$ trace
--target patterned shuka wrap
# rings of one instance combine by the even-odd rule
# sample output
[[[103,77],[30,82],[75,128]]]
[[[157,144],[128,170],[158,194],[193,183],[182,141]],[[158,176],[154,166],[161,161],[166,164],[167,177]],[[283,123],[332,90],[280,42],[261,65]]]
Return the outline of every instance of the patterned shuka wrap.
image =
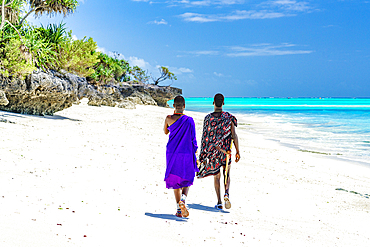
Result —
[[[200,170],[197,175],[198,178],[202,178],[211,175],[215,175],[219,173],[221,166],[226,166],[226,155],[222,152],[217,150],[216,147],[218,147],[224,150],[229,151],[231,146],[232,137],[231,130],[231,123],[233,122],[236,127],[237,125],[237,120],[234,116],[227,112],[222,112],[220,116],[216,117],[211,114],[209,114],[205,117],[203,127],[203,132],[201,145],[201,149],[199,157],[199,163],[200,161],[199,170]],[[228,163],[231,164],[231,158]]]

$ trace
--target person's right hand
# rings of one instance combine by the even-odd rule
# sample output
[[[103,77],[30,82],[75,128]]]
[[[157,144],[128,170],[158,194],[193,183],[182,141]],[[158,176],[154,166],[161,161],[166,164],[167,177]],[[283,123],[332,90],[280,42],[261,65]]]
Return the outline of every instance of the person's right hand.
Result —
[[[235,156],[235,161],[236,163],[239,162],[240,158],[240,155],[238,151]]]
[[[231,151],[227,151],[223,149],[219,148],[221,147],[216,146],[216,150],[218,150],[218,151],[223,153],[227,155],[231,153]]]

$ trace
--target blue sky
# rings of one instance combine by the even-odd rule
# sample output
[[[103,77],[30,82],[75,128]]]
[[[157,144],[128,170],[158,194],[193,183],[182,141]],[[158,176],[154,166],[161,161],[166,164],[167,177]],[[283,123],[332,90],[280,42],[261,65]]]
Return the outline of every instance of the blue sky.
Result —
[[[97,43],[100,50],[106,53],[117,51],[132,65],[137,65],[157,76],[159,66],[167,66],[178,77],[177,81],[164,81],[162,85],[171,85],[183,89],[184,96],[211,96],[220,91],[226,96],[263,97],[370,97],[370,1],[358,0],[330,0],[326,1],[310,0],[303,1],[285,0],[219,0],[215,1],[207,0],[192,1],[188,0],[173,1],[121,0],[81,0],[76,12],[64,19],[59,16],[52,18],[44,17],[36,19],[32,16],[27,20],[34,23],[59,23],[62,19],[77,38],[92,37]]]

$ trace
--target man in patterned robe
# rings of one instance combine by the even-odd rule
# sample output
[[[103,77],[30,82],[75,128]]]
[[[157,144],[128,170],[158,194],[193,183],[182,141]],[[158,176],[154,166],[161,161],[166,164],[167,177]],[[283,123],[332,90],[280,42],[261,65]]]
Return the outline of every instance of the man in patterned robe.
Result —
[[[224,97],[221,93],[214,96],[214,112],[207,115],[204,120],[201,147],[199,158],[200,163],[199,168],[198,178],[206,177],[210,175],[214,175],[214,185],[218,201],[215,207],[222,210],[222,206],[220,184],[221,173],[220,172],[222,166],[223,168],[223,173],[225,177],[226,157],[231,151],[231,142],[233,139],[236,150],[235,162],[238,162],[240,158],[238,138],[235,129],[237,125],[237,119],[229,113],[222,110],[222,106],[224,105]],[[224,194],[225,208],[227,209],[231,208],[229,196],[231,158],[229,161],[227,173],[228,177],[225,184],[225,196]]]

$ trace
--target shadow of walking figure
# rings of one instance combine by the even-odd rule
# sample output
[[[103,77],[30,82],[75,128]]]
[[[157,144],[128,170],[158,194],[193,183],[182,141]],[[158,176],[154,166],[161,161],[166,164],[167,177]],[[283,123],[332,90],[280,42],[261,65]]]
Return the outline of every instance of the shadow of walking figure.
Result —
[[[192,203],[194,204],[188,204],[188,206],[189,208],[199,210],[212,212],[229,213],[230,213],[230,212],[223,210],[217,209],[214,207],[205,206],[200,204],[196,204]]]
[[[145,215],[150,217],[163,219],[170,220],[178,221],[183,222],[187,222],[187,218],[181,218],[176,216],[172,214],[155,214],[146,212]]]

